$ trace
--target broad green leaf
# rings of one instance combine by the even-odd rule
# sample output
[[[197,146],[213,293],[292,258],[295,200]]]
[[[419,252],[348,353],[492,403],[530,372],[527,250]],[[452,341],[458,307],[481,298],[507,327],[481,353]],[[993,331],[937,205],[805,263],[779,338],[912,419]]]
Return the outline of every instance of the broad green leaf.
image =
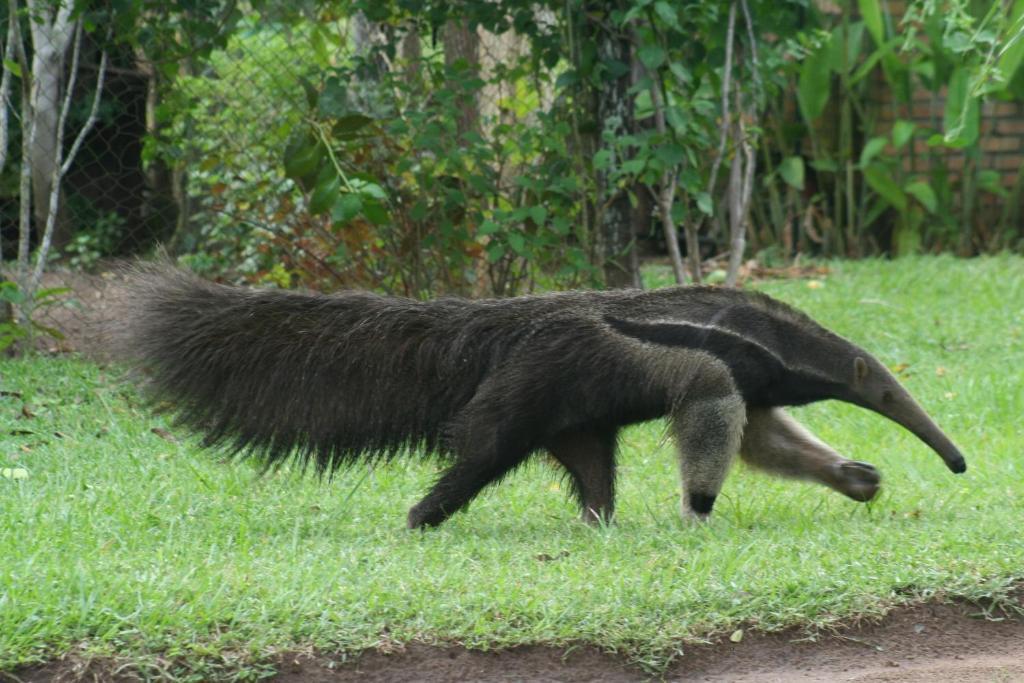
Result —
[[[784,159],[779,166],[779,172],[784,181],[789,185],[799,190],[803,190],[805,182],[805,168],[803,158],[799,156],[791,156]]]
[[[834,159],[828,158],[823,158],[821,159],[814,159],[809,162],[810,166],[817,171],[822,172],[834,173],[838,171],[838,164]]]
[[[662,0],[654,3],[655,12],[668,26],[678,31],[682,30],[678,17],[678,7]]]
[[[34,320],[29,321],[29,324],[35,329],[40,331],[54,339],[60,340],[64,340],[65,336],[61,331],[56,328],[42,324]]]
[[[56,287],[52,288],[44,288],[37,291],[34,297],[37,303],[54,303],[52,301],[72,292],[72,289],[68,287]]]
[[[341,180],[330,164],[324,167],[310,196],[308,209],[311,214],[318,215],[326,212],[331,209],[338,197]]]
[[[859,162],[860,168],[866,168],[871,161],[884,149],[888,141],[885,137],[878,136],[870,139],[863,147]]]
[[[1008,191],[1002,184],[1002,175],[997,171],[989,169],[978,172],[978,186],[985,191],[1004,198],[1008,196]]]
[[[383,225],[389,222],[389,216],[387,210],[378,200],[364,201],[363,213],[370,221],[376,225]]]
[[[841,26],[837,26],[833,31],[829,43],[830,67],[837,74],[842,73],[844,66],[847,73],[853,71],[859,60],[860,52],[863,42],[863,35],[865,27],[864,22],[854,22],[849,25],[846,41],[846,55],[844,63],[843,53],[844,33]]]
[[[858,0],[858,5],[860,13],[869,32],[877,45],[881,46],[884,41],[884,27],[882,11],[880,5],[879,0]]]
[[[528,256],[525,237],[520,232],[510,232],[507,236],[507,240],[510,247],[518,254],[522,256]]]
[[[904,188],[905,192],[915,197],[930,213],[934,213],[937,209],[937,199],[935,194],[931,187],[923,181],[919,180],[908,183]]]
[[[900,119],[895,122],[892,132],[892,138],[894,146],[898,149],[904,147],[911,138],[917,126],[910,121]]]
[[[978,139],[980,123],[980,108],[978,98],[970,94],[970,68],[960,66],[949,79],[943,123],[945,145],[960,148],[972,145]]]
[[[341,139],[345,139],[354,137],[356,133],[369,124],[372,123],[373,119],[362,114],[348,114],[339,118],[332,126],[332,134]]]
[[[19,305],[24,303],[26,299],[24,294],[14,282],[4,281],[0,283],[0,300],[8,302],[12,304]]]
[[[641,62],[647,68],[653,70],[660,66],[665,60],[666,56],[666,52],[661,46],[654,44],[643,45],[639,50],[637,54]]]
[[[655,153],[656,157],[669,166],[673,166],[682,163],[685,159],[685,150],[677,144],[673,143],[667,143],[658,147]]]
[[[309,133],[305,131],[294,135],[285,150],[284,161],[285,174],[290,179],[298,181],[312,174],[319,166],[322,160],[324,150]]]
[[[3,68],[11,73],[14,77],[21,78],[22,74],[21,67],[16,61],[8,59],[2,60]]]
[[[711,196],[706,192],[700,192],[697,196],[696,200],[699,210],[708,216],[711,216],[713,212],[713,206]]]
[[[492,220],[485,220],[479,227],[477,231],[477,236],[485,236],[497,233],[500,229],[500,225]]]
[[[331,218],[333,223],[346,223],[359,214],[362,209],[363,205],[362,197],[358,194],[354,193],[347,193],[337,197],[331,208]]]
[[[849,82],[851,86],[856,84],[868,75],[881,59],[888,60],[892,58],[892,53],[902,42],[903,38],[898,36],[891,39],[874,50],[854,72],[850,78]]]
[[[829,99],[831,82],[831,76],[828,51],[826,47],[822,47],[806,56],[800,70],[797,97],[801,112],[808,123],[812,123],[820,117]]]
[[[1000,71],[1006,83],[1010,83],[1024,58],[1024,0],[1016,0],[1010,13],[1008,24],[1011,28],[1011,32],[1002,48],[1002,52],[997,63]]]
[[[902,212],[906,210],[907,206],[906,194],[893,179],[888,170],[879,164],[874,164],[863,170],[864,177],[870,187],[880,196],[896,209]]]

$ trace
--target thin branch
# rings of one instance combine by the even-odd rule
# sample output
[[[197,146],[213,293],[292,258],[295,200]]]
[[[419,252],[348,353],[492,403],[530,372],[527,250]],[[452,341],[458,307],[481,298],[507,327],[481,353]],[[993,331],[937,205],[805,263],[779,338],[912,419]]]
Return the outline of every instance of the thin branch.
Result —
[[[17,17],[12,14],[9,18],[7,37],[4,52],[2,71],[2,78],[0,78],[0,173],[5,167],[9,144],[9,115],[8,111],[12,76],[12,72],[8,65],[12,62],[14,55],[15,34],[17,27]]]
[[[753,30],[753,24],[747,0],[739,0],[744,14],[750,48],[751,73],[753,82],[755,87],[755,91],[758,95],[762,94],[762,87],[761,76],[759,72],[759,62],[757,50],[757,42]]]
[[[708,194],[712,193],[717,181],[717,177],[726,148],[730,123],[729,93],[731,89],[733,53],[735,38],[736,8],[736,0],[733,0],[730,9],[727,29],[726,52],[722,86],[722,121],[720,127],[720,135],[719,144],[713,162],[708,184]]]
[[[49,207],[43,238],[38,248],[36,263],[28,291],[34,292],[41,278],[51,244],[57,218],[61,180],[69,169],[85,138],[94,126],[97,119],[99,104],[105,81],[107,61],[108,57],[106,51],[102,52],[97,77],[96,88],[88,117],[80,129],[66,157],[62,159],[63,155],[63,140],[67,117],[71,107],[73,91],[76,82],[81,49],[82,23],[79,19],[76,23],[70,75],[58,121],[55,160],[50,186]]]
[[[686,274],[680,250],[675,223],[672,217],[672,208],[674,204],[677,173],[675,169],[666,168],[661,174],[660,183],[660,190],[656,195],[651,188],[651,192],[658,205],[664,235],[671,260],[676,282],[680,284],[686,283]],[[667,134],[665,111],[665,102],[661,90],[662,83],[642,65],[642,67],[651,81],[650,91],[654,110],[656,129],[660,137],[665,138]]]

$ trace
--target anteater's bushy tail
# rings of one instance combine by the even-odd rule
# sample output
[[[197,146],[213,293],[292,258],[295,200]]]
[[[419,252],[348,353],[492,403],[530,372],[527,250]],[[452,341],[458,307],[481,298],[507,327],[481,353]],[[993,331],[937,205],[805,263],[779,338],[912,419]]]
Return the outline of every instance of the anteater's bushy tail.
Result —
[[[418,444],[432,451],[442,447],[440,439],[445,423],[467,402],[486,367],[487,340],[466,331],[467,302],[419,302],[358,292],[329,296],[266,290],[249,290],[209,283],[166,265],[142,265],[131,271],[122,328],[115,338],[116,353],[143,371],[152,399],[170,403],[179,423],[204,435],[206,443],[256,455],[270,466],[293,454],[324,472],[360,456],[388,455]]]

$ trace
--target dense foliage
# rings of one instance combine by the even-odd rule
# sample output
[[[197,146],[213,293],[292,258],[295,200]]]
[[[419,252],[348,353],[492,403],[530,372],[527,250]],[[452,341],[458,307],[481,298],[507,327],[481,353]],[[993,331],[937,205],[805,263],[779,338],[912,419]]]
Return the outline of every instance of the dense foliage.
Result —
[[[785,260],[799,253],[852,256],[950,249],[966,254],[1021,246],[1018,210],[1022,183],[984,164],[981,147],[985,102],[1020,100],[1023,1],[917,0],[895,17],[877,0],[830,4],[749,0],[673,3],[662,0],[531,2],[520,0],[441,2],[436,0],[276,2],[151,3],[128,2],[106,23],[107,6],[83,2],[91,40],[148,78],[147,121],[140,167],[151,199],[171,206],[166,211],[143,207],[143,223],[94,207],[72,188],[66,202],[93,217],[62,245],[65,254],[86,266],[103,254],[161,240],[209,274],[291,285],[374,287],[415,296],[439,292],[502,295],[546,285],[627,284],[635,278],[638,243],[674,250],[678,230],[685,232],[692,277],[700,277],[700,258],[731,251],[733,270],[746,252]],[[931,103],[927,116],[912,115],[923,93]],[[0,188],[17,192],[9,169]]]

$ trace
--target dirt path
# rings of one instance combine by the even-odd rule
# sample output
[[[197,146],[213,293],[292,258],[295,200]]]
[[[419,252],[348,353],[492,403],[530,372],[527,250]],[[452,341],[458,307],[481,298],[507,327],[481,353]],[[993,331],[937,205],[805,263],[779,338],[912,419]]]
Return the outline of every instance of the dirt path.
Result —
[[[808,683],[825,681],[967,683],[1024,681],[1024,621],[1016,619],[994,621],[978,618],[979,608],[967,605],[926,605],[894,612],[878,624],[845,629],[837,635],[820,637],[816,643],[803,640],[804,634],[794,632],[744,638],[741,643],[724,642],[692,648],[666,673],[665,681],[726,681],[738,683]],[[328,668],[328,660],[294,660],[280,663],[278,683],[361,681],[595,681],[604,683],[648,680],[644,673],[617,658],[585,647],[565,655],[563,650],[539,647],[528,647],[492,653],[414,646],[399,654],[365,654],[354,663]]]

